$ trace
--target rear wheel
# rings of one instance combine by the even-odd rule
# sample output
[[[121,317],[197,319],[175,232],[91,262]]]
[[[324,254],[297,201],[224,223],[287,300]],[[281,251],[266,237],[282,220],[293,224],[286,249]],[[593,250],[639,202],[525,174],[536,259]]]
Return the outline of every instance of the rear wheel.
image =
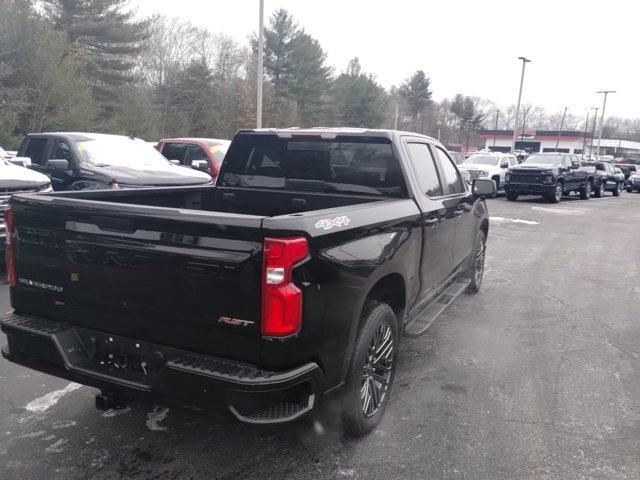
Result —
[[[620,183],[618,183],[613,191],[613,196],[618,196],[621,194],[622,188]]]
[[[343,417],[345,433],[354,437],[363,437],[379,424],[387,404],[394,377],[397,354],[398,330],[396,317],[390,305],[369,300],[365,303],[355,344],[343,400]]]
[[[507,190],[506,195],[507,200],[512,201],[516,201],[518,198],[518,193],[508,191]]]
[[[471,280],[467,292],[473,294],[478,293],[481,287],[483,277],[486,251],[486,237],[484,231],[480,230],[477,235],[474,248],[469,267],[469,275]]]
[[[605,184],[602,182],[600,182],[600,183],[594,192],[594,196],[597,198],[601,198],[604,196],[605,188]]]
[[[626,190],[628,193],[632,193],[633,191],[633,189],[629,187],[627,187]]]
[[[580,191],[580,195],[581,199],[586,200],[588,200],[591,196],[592,189],[592,185],[590,181],[585,184],[585,185]]]

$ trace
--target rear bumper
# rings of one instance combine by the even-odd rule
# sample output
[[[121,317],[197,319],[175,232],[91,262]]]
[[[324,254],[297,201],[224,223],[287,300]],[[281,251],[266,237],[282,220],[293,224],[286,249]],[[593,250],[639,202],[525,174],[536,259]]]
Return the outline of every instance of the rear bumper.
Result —
[[[504,188],[506,192],[512,192],[524,195],[549,195],[554,193],[555,189],[555,184],[529,184],[507,183]]]
[[[198,354],[47,320],[10,312],[1,319],[0,324],[9,341],[1,354],[8,360],[27,367],[109,392],[117,392],[128,398],[146,398],[192,406],[208,411],[228,411],[242,422],[255,424],[282,423],[295,420],[313,409],[322,390],[323,374],[317,364],[311,362],[287,371],[275,372],[262,370],[250,365]]]

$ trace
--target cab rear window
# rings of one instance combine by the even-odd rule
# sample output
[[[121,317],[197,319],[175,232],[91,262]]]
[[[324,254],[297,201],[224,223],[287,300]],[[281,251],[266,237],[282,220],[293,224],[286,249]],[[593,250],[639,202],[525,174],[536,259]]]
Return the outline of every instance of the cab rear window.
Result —
[[[298,139],[279,138],[273,135],[237,135],[224,160],[221,185],[232,187],[245,187],[351,193],[400,197],[406,194],[404,179],[398,160],[394,155],[391,143],[386,139],[353,137],[328,140],[302,138]]]

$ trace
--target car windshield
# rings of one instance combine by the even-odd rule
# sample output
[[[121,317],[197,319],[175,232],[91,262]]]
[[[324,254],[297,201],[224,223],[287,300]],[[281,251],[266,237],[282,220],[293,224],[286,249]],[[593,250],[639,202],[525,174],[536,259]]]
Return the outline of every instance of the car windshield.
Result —
[[[80,141],[75,142],[76,147],[83,162],[99,167],[109,167],[113,166],[128,167],[136,169],[147,169],[151,168],[160,169],[164,169],[171,168],[171,164],[156,150],[150,145],[140,140],[117,137],[114,136]]]
[[[466,165],[470,164],[477,165],[481,165],[496,166],[499,162],[499,158],[494,156],[486,155],[474,155],[465,160],[464,163]]]
[[[322,140],[289,140],[270,135],[238,135],[228,151],[223,164],[224,173],[222,179],[222,186],[234,186],[327,192],[344,192],[368,195],[402,196],[405,190],[403,177],[398,160],[394,156],[391,145],[387,139],[354,137],[343,140],[328,141]]]
[[[530,155],[522,164],[538,164],[559,165],[562,161],[564,156],[560,155]]]

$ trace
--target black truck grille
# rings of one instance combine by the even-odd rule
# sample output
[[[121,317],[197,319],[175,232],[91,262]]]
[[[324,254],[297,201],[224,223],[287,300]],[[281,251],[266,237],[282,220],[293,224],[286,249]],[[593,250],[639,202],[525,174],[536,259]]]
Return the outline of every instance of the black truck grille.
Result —
[[[512,173],[510,176],[510,183],[542,183],[542,175],[536,174],[516,174]]]

